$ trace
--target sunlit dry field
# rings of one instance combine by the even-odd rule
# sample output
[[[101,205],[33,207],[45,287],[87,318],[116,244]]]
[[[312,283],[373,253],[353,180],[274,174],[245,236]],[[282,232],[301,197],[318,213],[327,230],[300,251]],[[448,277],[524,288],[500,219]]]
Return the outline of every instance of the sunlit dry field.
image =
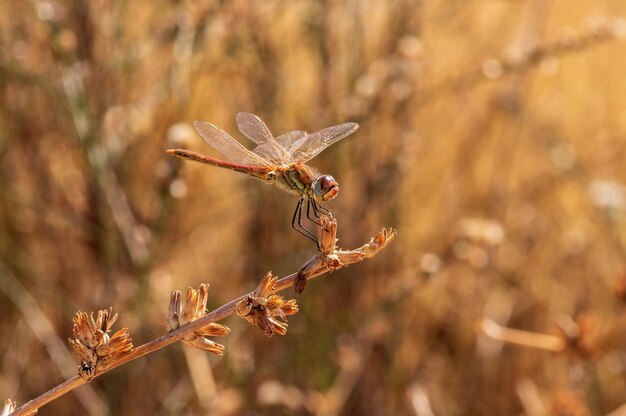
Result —
[[[209,310],[253,290],[268,270],[281,277],[293,273],[316,252],[316,246],[289,226],[298,198],[242,174],[173,158],[164,151],[177,146],[219,157],[192,129],[192,120],[209,120],[243,142],[234,122],[238,111],[257,113],[276,135],[300,128],[310,132],[352,120],[361,128],[314,158],[310,165],[337,178],[341,192],[325,205],[336,214],[340,247],[357,248],[386,226],[398,229],[398,238],[376,257],[309,282],[303,295],[284,294],[297,300],[301,312],[289,318],[288,334],[268,337],[235,315],[223,321],[233,332],[219,340],[227,348],[221,358],[179,343],[109,372],[39,410],[41,415],[531,415],[614,415],[626,413],[626,18],[626,3],[615,0],[584,2],[539,0],[401,1],[137,1],[130,2],[29,0],[0,3],[0,398],[24,403],[76,374],[77,365],[68,344],[75,312],[113,308],[136,346],[163,335],[170,292],[209,282]]]

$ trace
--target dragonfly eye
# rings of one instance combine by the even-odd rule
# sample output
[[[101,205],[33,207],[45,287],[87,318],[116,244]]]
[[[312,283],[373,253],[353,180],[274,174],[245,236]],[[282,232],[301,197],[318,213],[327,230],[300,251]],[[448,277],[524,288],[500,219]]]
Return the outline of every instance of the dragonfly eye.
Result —
[[[315,196],[321,198],[322,201],[327,201],[334,198],[337,194],[339,190],[338,184],[332,176],[328,175],[323,175],[318,178],[315,183],[313,189]]]

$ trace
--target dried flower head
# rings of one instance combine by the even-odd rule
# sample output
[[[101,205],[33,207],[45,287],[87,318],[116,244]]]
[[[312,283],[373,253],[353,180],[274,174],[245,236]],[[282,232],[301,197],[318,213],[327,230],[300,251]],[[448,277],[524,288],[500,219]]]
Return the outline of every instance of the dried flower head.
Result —
[[[2,411],[0,414],[0,416],[7,416],[11,413],[16,409],[16,402],[12,401],[11,399],[7,399],[4,404]]]
[[[112,336],[109,336],[110,329],[117,318],[118,314],[112,315],[112,307],[107,310],[99,310],[95,320],[93,313],[89,314],[78,311],[73,321],[73,331],[75,339],[69,339],[70,344],[79,358],[79,375],[88,382],[101,372],[110,367],[125,355],[132,351],[133,347],[127,328],[121,329]]]
[[[320,254],[312,259],[300,269],[294,282],[294,288],[296,293],[302,293],[305,288],[307,280],[313,275],[312,271],[323,270],[329,269],[323,267],[324,263],[329,261],[336,249],[336,240],[337,221],[332,217],[324,215],[320,218],[320,226],[318,229],[318,249]],[[331,263],[339,267],[338,259],[333,258]]]
[[[349,251],[339,251],[338,254],[341,260],[345,264],[349,264],[360,261],[364,258],[370,258],[376,255],[381,250],[394,240],[397,235],[397,230],[390,228],[383,228],[376,236],[370,240],[370,242],[357,249]],[[358,258],[352,258],[355,254],[359,254]]]
[[[336,218],[324,215],[320,219],[320,226],[318,230],[318,242],[319,240],[318,248],[320,252],[326,254],[330,254],[334,253],[337,248],[336,246],[337,240],[336,236],[337,230],[337,223]]]
[[[298,307],[294,299],[285,301],[283,297],[274,293],[274,286],[277,280],[269,271],[258,286],[255,291],[238,303],[236,311],[239,316],[247,320],[251,325],[255,325],[264,331],[266,335],[271,336],[275,333],[282,335],[286,334],[288,328],[286,316],[294,314],[298,312]]]
[[[336,241],[337,223],[336,219],[325,216],[321,218],[321,225],[319,229],[319,242],[318,246],[320,253],[311,259],[301,267],[294,283],[295,289],[297,293],[301,293],[307,280],[317,275],[327,272],[331,272],[349,264],[355,263],[374,256],[381,250],[387,246],[397,235],[397,230],[390,228],[382,229],[377,236],[371,239],[370,242],[357,249],[351,250],[341,250],[337,248]]]
[[[0,416],[6,416],[10,415],[15,411],[17,407],[17,403],[11,399],[7,399],[4,404],[3,408],[0,412]],[[38,409],[34,409],[23,414],[26,416],[30,416],[35,415],[38,411]]]
[[[177,329],[188,323],[193,322],[202,317],[206,314],[206,306],[208,298],[208,284],[201,284],[197,290],[189,287],[187,291],[187,297],[184,305],[181,305],[181,291],[172,291],[171,295],[167,320],[170,331]],[[223,354],[225,347],[207,338],[213,336],[222,336],[227,334],[231,331],[228,327],[215,323],[209,323],[209,324],[189,334],[182,339],[187,344],[219,355]]]

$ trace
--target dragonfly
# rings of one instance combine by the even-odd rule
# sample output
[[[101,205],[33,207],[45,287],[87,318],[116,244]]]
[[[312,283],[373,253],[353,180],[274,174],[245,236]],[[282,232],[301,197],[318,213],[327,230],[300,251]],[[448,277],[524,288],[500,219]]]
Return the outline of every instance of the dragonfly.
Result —
[[[319,225],[322,214],[333,217],[333,213],[320,204],[336,197],[339,191],[338,183],[332,176],[320,174],[306,163],[332,144],[356,131],[359,127],[357,123],[349,122],[326,128],[311,134],[301,130],[294,130],[275,138],[266,125],[259,117],[251,113],[241,112],[236,115],[237,125],[241,133],[257,145],[251,150],[244,146],[219,127],[204,121],[194,121],[193,125],[198,134],[211,146],[228,160],[222,160],[185,149],[167,149],[168,154],[181,158],[232,170],[275,184],[287,191],[297,195],[299,199],[293,215],[291,224],[294,229],[318,244],[318,236],[303,225],[303,211],[306,204],[306,217],[312,222]]]

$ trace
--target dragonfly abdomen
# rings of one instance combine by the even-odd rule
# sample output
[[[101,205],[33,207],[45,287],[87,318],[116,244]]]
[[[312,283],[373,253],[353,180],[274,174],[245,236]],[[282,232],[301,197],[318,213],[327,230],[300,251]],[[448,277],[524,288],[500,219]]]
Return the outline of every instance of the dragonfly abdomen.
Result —
[[[179,158],[190,160],[236,171],[267,181],[271,181],[274,179],[272,175],[273,171],[269,168],[261,166],[255,166],[241,165],[217,159],[191,151],[184,149],[169,149],[167,152]]]

